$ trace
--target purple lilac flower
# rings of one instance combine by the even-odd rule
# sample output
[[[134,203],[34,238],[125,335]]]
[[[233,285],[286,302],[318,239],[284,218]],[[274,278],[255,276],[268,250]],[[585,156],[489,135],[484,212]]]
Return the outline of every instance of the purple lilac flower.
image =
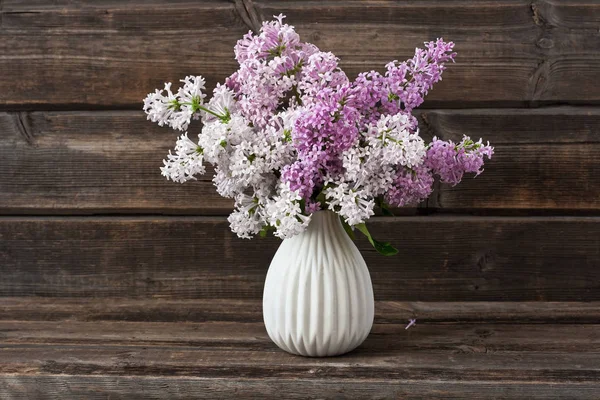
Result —
[[[261,128],[267,125],[278,107],[287,96],[290,91],[297,87],[302,67],[313,53],[319,51],[314,45],[301,43],[297,34],[291,26],[283,23],[284,16],[280,15],[275,21],[263,23],[261,31],[257,36],[249,32],[235,45],[235,54],[240,66],[239,70],[227,80],[227,86],[235,92],[241,112],[253,125]]]
[[[255,35],[250,31],[241,39],[237,43],[234,49],[236,60],[241,64],[248,60],[254,59],[261,60],[265,60],[270,56],[277,55],[281,55],[285,52],[293,51],[300,43],[299,35],[294,31],[294,27],[283,23],[285,16],[279,15],[272,21],[262,23],[262,26],[259,34]]]
[[[348,98],[351,93],[347,85],[336,89],[325,88],[318,93],[312,103],[306,107],[296,121],[295,128],[294,143],[301,157],[308,156],[313,152],[317,153],[324,151],[326,157],[339,156],[341,152],[349,148],[354,144],[358,134],[357,122],[361,117],[358,111],[348,103]]]
[[[303,104],[310,104],[315,98],[323,89],[340,87],[348,84],[348,79],[346,75],[338,66],[338,59],[333,53],[320,51],[311,55],[302,69],[302,77],[298,84],[298,89],[302,94],[301,98]]]
[[[465,172],[474,173],[478,175],[482,172],[482,168],[484,161],[484,157],[492,158],[493,152],[493,147],[484,144],[480,141],[476,143],[472,141],[469,137],[465,136],[459,144],[455,144],[451,141],[443,141],[436,138],[435,137],[428,150],[424,164],[440,177],[441,181],[455,186],[461,181]]]
[[[363,127],[370,123],[376,123],[381,115],[384,111],[381,106],[383,102],[387,98],[388,94],[387,84],[385,79],[382,75],[375,71],[360,73],[352,84],[353,104],[363,116]]]
[[[423,166],[419,166],[412,170],[408,169],[404,169],[399,172],[395,180],[385,196],[386,202],[392,206],[399,207],[415,204],[425,199],[431,194],[434,181],[431,171]]]
[[[400,112],[410,113],[415,108],[422,104],[425,96],[435,83],[441,80],[441,75],[445,68],[444,63],[454,60],[455,55],[452,51],[454,44],[450,42],[446,43],[441,38],[436,41],[425,43],[427,49],[416,49],[414,57],[406,62],[393,61],[387,64],[385,76],[373,71],[359,74],[352,86],[354,97],[355,106],[364,117],[363,126],[377,121],[382,114],[396,114]]]
[[[310,199],[311,196],[316,185],[319,185],[324,181],[320,173],[318,164],[308,161],[299,160],[293,164],[285,166],[282,171],[281,178],[283,182],[287,182],[289,185],[291,190],[298,191],[301,197],[305,199]]]
[[[298,159],[303,167],[309,165],[314,169],[306,168],[298,168],[296,173],[304,175],[299,181],[304,182],[314,178],[315,173],[321,176],[317,183],[321,183],[326,175],[331,176],[339,175],[342,171],[342,153],[354,145],[359,133],[357,123],[361,117],[360,113],[347,103],[350,88],[346,86],[335,89],[325,88],[316,95],[313,103],[306,106],[296,121],[293,134],[293,142],[298,152]],[[282,178],[287,179],[287,174]]]
[[[321,210],[321,203],[317,201],[314,201],[310,199],[306,201],[305,210],[307,214],[311,214],[320,210]]]
[[[416,321],[418,320],[415,319],[409,319],[409,322],[405,328],[405,330],[406,330],[416,325]]]
[[[477,176],[483,172],[484,156],[490,160],[494,152],[493,148],[488,144],[483,146],[481,138],[478,143],[474,143],[469,139],[467,138],[459,145],[460,149],[458,156],[457,156],[466,173],[475,173]],[[471,143],[465,143],[465,141],[470,142]]]
[[[455,43],[450,42],[446,43],[441,39],[436,40],[438,41],[425,43],[426,49],[416,49],[414,57],[406,62],[399,63],[396,61],[391,62],[386,65],[387,70],[386,75],[390,99],[396,98],[403,106],[405,110],[410,111],[423,103],[425,96],[435,83],[441,80],[442,73],[445,69],[444,62],[453,61],[456,54],[452,52]]]

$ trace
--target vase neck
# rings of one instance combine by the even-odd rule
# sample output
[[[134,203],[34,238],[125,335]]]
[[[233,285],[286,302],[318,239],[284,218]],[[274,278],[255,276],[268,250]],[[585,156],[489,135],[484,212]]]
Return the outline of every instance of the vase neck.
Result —
[[[332,232],[330,231],[344,230],[339,219],[338,215],[331,211],[327,210],[322,210],[316,212],[312,214],[311,221],[308,227],[307,232],[314,233],[326,231]]]

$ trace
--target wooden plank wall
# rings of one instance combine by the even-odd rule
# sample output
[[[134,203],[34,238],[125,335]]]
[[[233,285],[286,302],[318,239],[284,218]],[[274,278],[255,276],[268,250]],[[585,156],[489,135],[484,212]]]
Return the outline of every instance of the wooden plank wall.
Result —
[[[573,1],[470,0],[378,1],[138,0],[0,0],[0,296],[221,298],[259,299],[268,263],[278,244],[276,239],[244,241],[229,233],[225,218],[232,204],[215,193],[209,176],[184,186],[164,181],[157,168],[178,134],[145,121],[140,100],[156,87],[189,74],[204,74],[211,88],[236,68],[232,47],[243,34],[274,14],[285,13],[304,39],[338,55],[349,74],[382,67],[388,60],[408,58],[423,41],[441,37],[455,41],[458,57],[418,113],[423,134],[455,140],[465,134],[490,140],[497,149],[484,174],[453,188],[440,184],[430,200],[416,208],[403,209],[397,218],[379,218],[372,223],[375,235],[389,238],[400,250],[400,255],[390,259],[375,255],[364,241],[359,243],[371,269],[377,300],[469,301],[474,300],[600,300],[600,81],[600,3],[591,0]]]

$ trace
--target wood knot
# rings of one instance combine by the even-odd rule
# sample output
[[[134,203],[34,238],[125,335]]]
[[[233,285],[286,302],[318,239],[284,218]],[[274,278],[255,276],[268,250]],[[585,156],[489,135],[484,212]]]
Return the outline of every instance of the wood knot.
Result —
[[[539,48],[546,49],[550,49],[554,47],[554,43],[552,39],[544,37],[545,38],[542,38],[537,41],[537,45]]]

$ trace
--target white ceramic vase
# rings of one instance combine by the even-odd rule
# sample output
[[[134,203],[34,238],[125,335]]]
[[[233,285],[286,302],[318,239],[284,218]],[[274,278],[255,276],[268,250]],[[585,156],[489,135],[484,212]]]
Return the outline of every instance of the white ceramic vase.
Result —
[[[273,342],[282,349],[293,354],[318,357],[344,354],[359,346],[367,337],[372,327],[374,315],[374,300],[371,279],[366,265],[359,251],[344,229],[337,215],[329,211],[320,211],[313,214],[308,230],[292,238],[283,240],[272,261],[266,277],[263,299],[263,313],[266,329]]]

